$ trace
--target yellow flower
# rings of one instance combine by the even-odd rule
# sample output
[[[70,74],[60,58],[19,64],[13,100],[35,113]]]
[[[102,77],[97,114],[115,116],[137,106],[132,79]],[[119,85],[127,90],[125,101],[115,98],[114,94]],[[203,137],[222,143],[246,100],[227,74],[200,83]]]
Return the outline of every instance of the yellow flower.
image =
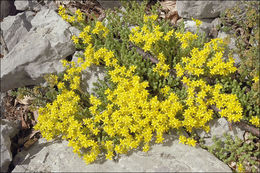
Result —
[[[252,116],[251,120],[250,121],[251,123],[257,127],[260,127],[260,119],[256,116]]]
[[[184,136],[180,136],[179,139],[179,143],[181,143],[185,144],[187,140],[188,139]]]
[[[192,20],[196,22],[196,26],[199,27],[202,23],[203,22],[197,19],[192,18]]]
[[[238,172],[243,172],[241,173],[245,172],[245,170],[242,164],[243,163],[239,163],[237,169]]]
[[[165,86],[165,87],[161,89],[161,93],[162,91],[163,95],[167,96],[165,95],[168,95],[169,90],[170,92],[170,87],[169,86]]]
[[[253,79],[253,80],[256,84],[259,80],[259,77],[257,76],[256,75]]]
[[[79,42],[79,40],[77,36],[73,35],[72,38],[72,39],[74,43],[74,44],[78,44]]]
[[[187,144],[194,147],[196,146],[196,141],[194,139],[188,138],[186,142],[186,144]]]

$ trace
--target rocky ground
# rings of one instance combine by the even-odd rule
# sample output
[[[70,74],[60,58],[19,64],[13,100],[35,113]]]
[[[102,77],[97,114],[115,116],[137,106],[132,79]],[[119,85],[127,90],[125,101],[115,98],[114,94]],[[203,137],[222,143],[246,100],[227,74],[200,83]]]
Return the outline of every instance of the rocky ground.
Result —
[[[134,151],[128,155],[124,155],[116,161],[106,161],[101,159],[92,164],[87,166],[67,145],[67,141],[56,141],[48,142],[42,139],[39,131],[34,131],[33,127],[37,122],[37,111],[31,111],[29,107],[32,99],[28,97],[21,99],[17,98],[12,95],[12,90],[16,88],[25,86],[30,87],[34,85],[43,84],[43,75],[54,72],[61,72],[64,70],[59,61],[65,57],[73,61],[76,50],[70,38],[74,34],[81,32],[61,19],[57,12],[58,5],[64,5],[72,10],[79,8],[90,17],[93,12],[99,20],[105,19],[104,10],[108,8],[120,7],[120,3],[116,1],[90,0],[74,1],[53,1],[49,0],[21,1],[17,0],[13,1],[1,1],[1,12],[3,6],[7,7],[1,15],[1,130],[1,172],[51,172],[55,171],[62,172],[87,172],[85,171],[98,172],[116,171],[123,172],[137,171],[166,172],[216,172],[231,172],[230,167],[205,150],[199,147],[194,148],[178,143],[176,135],[166,136],[167,142],[162,145],[153,145],[151,150],[147,154],[139,151]],[[174,26],[184,19],[185,29],[194,32],[196,28],[195,22],[191,20],[191,17],[197,18],[203,21],[199,31],[204,32],[210,38],[214,38],[218,37],[223,38],[227,37],[227,33],[220,32],[216,31],[216,27],[219,23],[219,15],[225,8],[234,5],[234,1],[222,2],[209,2],[205,1],[197,2],[192,4],[187,1],[160,1],[163,9],[160,13],[162,18],[169,19]],[[207,136],[206,140],[206,145],[212,145],[212,140],[213,134],[221,138],[225,132],[244,140],[246,131],[234,125],[231,130],[228,122],[223,118],[211,122],[211,131],[208,135],[198,132],[203,137]],[[86,80],[88,84],[88,90],[91,92],[94,83],[98,78],[102,79],[103,73],[102,69],[95,67],[90,69]],[[231,38],[230,48],[235,46]],[[240,61],[239,57],[235,56],[237,64]],[[148,7],[156,1],[150,1]]]

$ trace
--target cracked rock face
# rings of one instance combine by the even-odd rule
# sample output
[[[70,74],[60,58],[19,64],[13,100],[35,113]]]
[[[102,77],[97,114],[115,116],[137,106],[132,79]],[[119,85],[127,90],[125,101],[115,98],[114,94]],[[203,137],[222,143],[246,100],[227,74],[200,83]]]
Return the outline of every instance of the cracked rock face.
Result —
[[[73,28],[66,22],[53,10],[44,9],[37,13],[37,14],[31,21],[32,28],[30,30],[13,48],[1,61],[1,91],[6,91],[10,89],[21,87],[28,85],[33,85],[38,84],[43,81],[43,76],[48,73],[60,72],[64,70],[60,62],[59,61],[74,53],[75,52],[75,48],[71,40],[71,36],[75,33],[75,28]]]
[[[1,170],[0,171],[3,172],[7,172],[8,170],[9,165],[12,160],[11,145],[11,138],[13,138],[19,131],[19,125],[18,121],[14,122],[11,122],[7,120],[2,119],[0,120],[1,130],[0,128],[1,134],[0,133],[1,141],[1,161],[0,166]]]
[[[151,146],[151,150],[146,153],[139,151],[135,151],[131,152],[127,155],[122,155],[117,162],[109,160],[100,159],[92,164],[86,165],[84,161],[72,152],[72,148],[67,147],[68,142],[64,141],[59,141],[47,142],[42,138],[27,151],[23,151],[17,154],[14,160],[14,164],[17,165],[13,171],[14,172],[32,172],[30,171],[59,172],[137,172],[181,172],[232,172],[228,166],[220,161],[214,156],[208,152],[200,148],[196,148],[181,144],[178,143],[177,136],[165,136],[166,142],[163,144],[154,144]]]
[[[31,23],[30,23],[35,14],[35,13],[30,11],[26,11],[18,14],[15,16],[9,16],[3,19],[3,22],[1,22],[1,27],[3,34],[4,40],[8,49],[8,51],[11,51],[13,48],[20,40],[24,38],[27,33],[29,32],[32,27]]]
[[[221,12],[222,12],[227,8],[234,6],[236,2],[234,1],[176,1],[177,10],[180,17],[185,18],[192,18],[200,19],[215,18],[219,16]]]

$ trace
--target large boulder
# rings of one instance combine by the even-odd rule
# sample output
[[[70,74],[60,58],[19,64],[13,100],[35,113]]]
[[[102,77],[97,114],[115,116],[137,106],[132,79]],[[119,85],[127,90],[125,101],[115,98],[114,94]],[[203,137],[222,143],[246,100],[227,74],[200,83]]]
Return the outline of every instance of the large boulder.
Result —
[[[28,85],[33,85],[38,84],[43,81],[43,76],[48,73],[61,72],[63,69],[59,61],[67,56],[71,55],[75,52],[75,48],[73,42],[71,41],[71,37],[74,33],[76,29],[72,27],[59,16],[54,10],[44,9],[39,12],[31,21],[32,28],[24,37],[5,57],[1,59],[1,90],[6,91],[10,89],[21,87]]]
[[[20,125],[19,121],[14,122],[14,123],[4,119],[0,119],[0,123],[1,127],[0,131],[2,132],[0,133],[1,139],[1,149],[0,153],[1,159],[1,163],[0,167],[1,169],[0,171],[3,172],[7,172],[13,156],[12,157],[11,148],[11,138],[12,138],[18,133],[20,128],[19,123]]]
[[[177,0],[176,5],[179,16],[183,18],[192,18],[192,17],[197,19],[214,18],[218,17],[222,11],[223,12],[226,8],[229,8],[235,6],[236,1],[179,1]]]
[[[36,13],[29,11],[25,11],[27,12],[20,13],[15,16],[9,16],[3,19],[3,22],[1,22],[1,29],[3,33],[3,37],[7,47],[8,51],[11,51],[14,46],[27,34],[32,27],[31,23],[30,23],[35,14]]]
[[[101,158],[92,164],[86,165],[84,161],[77,155],[73,153],[72,148],[67,147],[68,142],[65,141],[47,142],[43,139],[41,139],[36,143],[27,151],[23,151],[17,154],[14,160],[14,165],[16,165],[13,172],[56,172],[231,172],[231,169],[207,151],[197,147],[196,148],[181,144],[180,145],[174,136],[165,136],[167,141],[163,144],[155,144],[151,146],[151,150],[146,153],[139,151],[135,151],[131,152],[127,155],[122,155],[117,162],[109,160],[105,160]]]

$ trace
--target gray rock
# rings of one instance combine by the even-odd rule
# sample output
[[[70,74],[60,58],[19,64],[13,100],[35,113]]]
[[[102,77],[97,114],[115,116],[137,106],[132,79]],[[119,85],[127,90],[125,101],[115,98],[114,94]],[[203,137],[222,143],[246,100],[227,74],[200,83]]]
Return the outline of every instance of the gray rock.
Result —
[[[174,136],[165,136],[166,140],[165,144],[154,144],[151,146],[151,150],[146,153],[137,150],[121,156],[117,162],[109,160],[99,159],[92,164],[86,165],[82,159],[72,152],[72,148],[67,147],[68,142],[64,141],[54,142],[47,142],[43,139],[42,139],[28,150],[17,154],[14,160],[14,164],[17,165],[12,172],[29,172],[34,171],[39,172],[41,171],[56,172],[163,172],[217,172],[231,172],[230,168],[225,164],[220,161],[214,156],[205,150],[197,147],[196,148],[177,143],[178,142]]]
[[[104,9],[108,9],[111,8],[112,9],[116,7],[120,7],[121,5],[120,1],[108,0],[97,0]]]
[[[234,6],[236,2],[234,1],[177,1],[176,4],[177,10],[180,17],[185,18],[191,18],[193,17],[198,19],[209,18],[215,18],[219,16],[221,12],[222,12],[227,8],[233,7]]]
[[[208,36],[211,28],[211,20],[204,19],[200,21],[202,21],[202,23],[199,27],[199,33],[205,33],[206,36]],[[197,29],[196,22],[192,20],[184,20],[185,28],[186,31],[189,31],[193,33],[196,33]]]
[[[99,79],[100,80],[104,80],[105,75],[105,68],[103,66],[99,66],[93,65],[92,66],[87,68],[87,69],[82,72],[82,81],[83,79],[82,85],[82,89],[90,94],[94,94],[95,95],[94,89],[95,87],[94,83],[97,83]],[[75,52],[75,54],[73,56],[72,61],[77,62],[78,56],[83,54],[82,50],[81,52]]]
[[[3,92],[10,89],[24,86],[29,85],[40,84],[43,80],[43,76],[48,73],[52,73],[57,72],[57,69],[60,69],[60,64],[59,60],[63,59],[75,52],[75,48],[73,43],[71,40],[72,33],[71,32],[71,26],[60,17],[55,11],[46,9],[40,11],[33,19],[31,22],[33,28],[29,32],[12,50],[8,55],[1,60],[1,88]]]
[[[6,98],[6,93],[4,92],[0,92],[0,117],[1,119],[4,115],[4,109],[5,111],[3,104],[3,100],[5,96]]]
[[[217,28],[217,26],[221,24],[221,22],[220,18],[215,18],[211,23],[211,27],[213,28]]]
[[[235,44],[235,40],[236,41],[234,37],[232,37],[228,34],[224,32],[220,32],[222,31],[218,32],[218,36],[216,37],[224,39],[225,38],[229,37],[230,39],[230,41],[228,45],[228,48],[231,50],[237,49],[237,48]],[[241,60],[239,56],[239,55],[234,53],[233,56],[233,57],[235,60],[235,66],[238,66],[240,64]]]
[[[12,138],[18,133],[20,128],[19,123],[20,125],[19,121],[14,122],[14,123],[4,119],[0,119],[1,129],[1,154],[0,152],[1,158],[1,172],[7,172],[9,165],[12,160],[12,154],[10,149],[11,145],[11,138]]]
[[[2,23],[1,21],[1,27],[3,34],[4,40],[8,49],[9,53],[15,45],[27,34],[32,27],[31,23],[30,23],[35,14],[34,12],[28,11],[26,12],[20,13],[15,16],[9,16],[5,18],[4,19]]]
[[[224,139],[223,135],[226,133],[227,134],[231,135],[234,140],[235,136],[236,136],[243,140],[243,138],[245,131],[240,129],[240,128],[235,125],[232,125],[232,130],[230,130],[228,122],[225,118],[220,118],[218,119],[211,120],[209,124],[210,128],[210,132],[207,134],[205,131],[201,130],[196,130],[197,134],[202,138],[204,138],[206,147],[207,146],[211,146],[214,142],[213,141],[213,136],[214,136],[219,139]]]
[[[15,0],[14,4],[17,10],[24,11],[28,10],[33,11],[39,11],[41,9],[41,5],[36,1],[38,0]]]
[[[0,16],[0,20],[1,20],[7,16],[10,15],[14,15],[16,13],[16,9],[14,5],[14,1],[12,0],[3,0],[1,1],[0,2],[0,9],[1,11]]]

